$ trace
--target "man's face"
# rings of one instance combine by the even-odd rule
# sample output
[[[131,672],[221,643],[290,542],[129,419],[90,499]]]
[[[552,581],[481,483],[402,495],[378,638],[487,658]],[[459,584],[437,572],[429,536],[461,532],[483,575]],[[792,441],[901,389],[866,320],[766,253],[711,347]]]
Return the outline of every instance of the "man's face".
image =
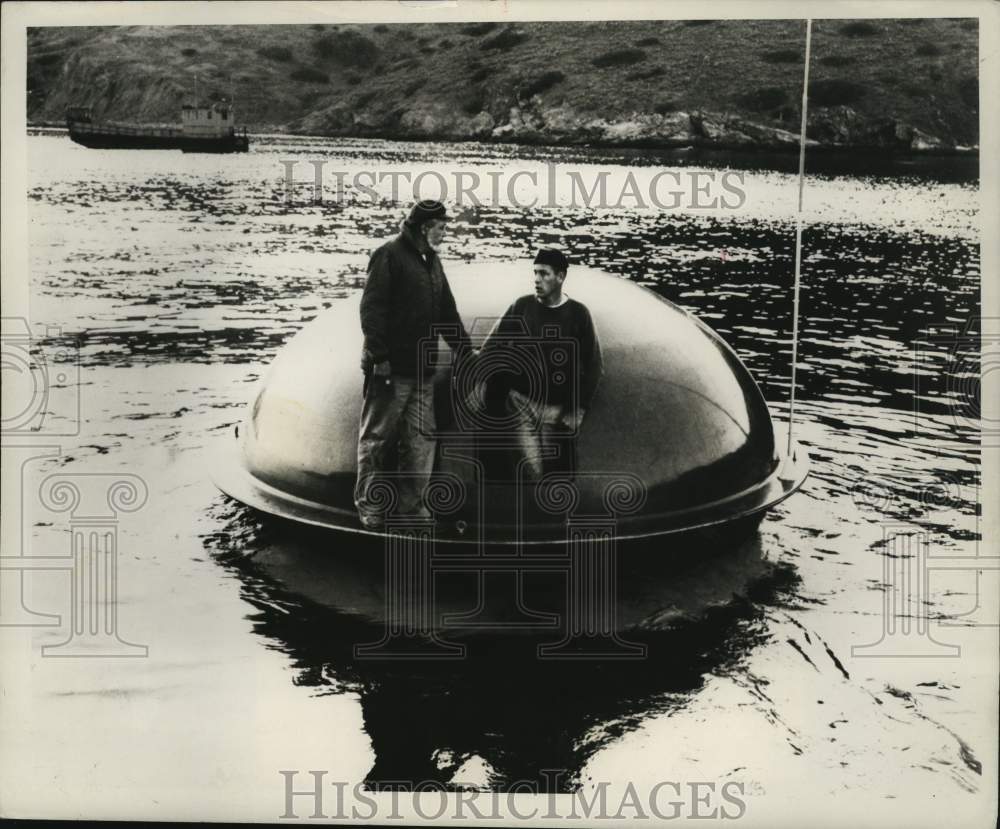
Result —
[[[559,295],[565,276],[565,272],[556,272],[550,264],[534,264],[534,278],[536,297],[543,302],[548,302]]]
[[[440,219],[432,219],[423,224],[422,229],[424,237],[431,249],[436,251],[444,238],[447,221]]]

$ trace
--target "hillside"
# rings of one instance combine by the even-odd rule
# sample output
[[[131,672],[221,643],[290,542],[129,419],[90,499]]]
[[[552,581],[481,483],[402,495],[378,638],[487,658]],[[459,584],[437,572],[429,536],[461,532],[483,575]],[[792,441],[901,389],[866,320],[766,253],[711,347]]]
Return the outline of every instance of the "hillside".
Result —
[[[239,121],[254,130],[324,135],[506,140],[530,142],[656,145],[699,144],[761,148],[793,146],[798,129],[805,25],[797,21],[656,21],[565,23],[260,26],[86,27],[31,29],[28,38],[28,116],[31,123],[60,122],[68,105],[92,105],[97,117],[141,121],[177,121],[179,106],[198,91],[204,99],[235,96]],[[814,22],[809,136],[822,145],[899,150],[941,150],[978,144],[977,20],[971,19],[831,21]]]

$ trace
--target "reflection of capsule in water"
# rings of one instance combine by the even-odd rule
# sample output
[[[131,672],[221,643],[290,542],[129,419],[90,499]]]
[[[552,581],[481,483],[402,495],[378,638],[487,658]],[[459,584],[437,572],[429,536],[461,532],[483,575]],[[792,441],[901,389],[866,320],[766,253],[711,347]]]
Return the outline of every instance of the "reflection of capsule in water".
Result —
[[[595,397],[575,439],[576,471],[569,500],[527,517],[516,506],[524,488],[481,475],[497,445],[497,432],[471,427],[449,405],[452,395],[451,355],[442,342],[427,345],[424,360],[446,364],[434,375],[440,413],[437,480],[460,490],[434,510],[434,543],[497,544],[568,541],[567,526],[580,517],[606,517],[620,540],[730,528],[736,538],[754,529],[766,511],[800,487],[807,470],[801,449],[788,458],[777,443],[767,405],[745,366],[716,333],[685,311],[630,281],[575,266],[566,281],[567,292],[589,308],[601,344],[603,371]],[[296,335],[279,354],[260,386],[237,449],[217,472],[217,485],[236,499],[269,513],[338,530],[363,533],[353,506],[362,383],[357,364],[362,341],[356,299],[339,302]],[[473,335],[486,329],[530,283],[529,263],[453,266],[449,280],[465,322]],[[569,497],[552,489],[550,497]]]
[[[792,569],[765,559],[759,535],[709,561],[668,557],[623,557],[617,627],[623,639],[644,646],[647,658],[596,662],[540,658],[536,646],[559,642],[565,627],[508,630],[498,616],[495,627],[470,627],[455,619],[478,603],[471,574],[446,574],[436,594],[435,630],[444,642],[465,645],[464,658],[407,660],[358,658],[357,644],[377,641],[399,606],[385,601],[382,557],[366,555],[352,543],[330,547],[330,532],[283,521],[257,521],[238,509],[226,531],[213,537],[210,545],[241,578],[244,599],[256,608],[253,630],[290,657],[297,671],[296,684],[318,686],[325,693],[349,691],[357,695],[375,759],[365,781],[373,788],[396,781],[436,781],[447,786],[455,777],[458,765],[437,762],[446,751],[460,761],[478,755],[489,769],[488,787],[502,791],[520,781],[533,781],[541,791],[573,791],[589,758],[624,733],[685,702],[703,686],[705,676],[739,663],[762,635],[756,620],[761,602],[766,606],[789,587]],[[559,577],[539,572],[528,575],[526,602],[535,610],[558,610]],[[557,780],[546,775],[550,769],[564,770]]]

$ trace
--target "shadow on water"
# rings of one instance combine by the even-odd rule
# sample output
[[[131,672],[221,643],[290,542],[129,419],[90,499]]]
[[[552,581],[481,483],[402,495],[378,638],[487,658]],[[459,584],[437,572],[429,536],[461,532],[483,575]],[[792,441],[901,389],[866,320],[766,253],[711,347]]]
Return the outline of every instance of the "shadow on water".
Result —
[[[797,578],[792,567],[766,561],[757,533],[733,549],[701,552],[699,557],[623,552],[619,559],[616,634],[625,647],[641,646],[646,653],[628,658],[556,659],[539,656],[539,647],[564,639],[566,626],[505,630],[509,607],[486,619],[485,628],[456,624],[448,615],[473,610],[481,593],[476,574],[454,574],[436,579],[432,633],[445,643],[465,647],[460,658],[402,659],[357,656],[356,646],[378,643],[385,636],[387,612],[384,571],[380,551],[361,551],[322,532],[264,518],[238,504],[221,507],[221,529],[204,540],[210,554],[240,580],[243,598],[257,610],[251,617],[255,632],[289,655],[297,672],[296,684],[316,687],[321,694],[357,693],[376,759],[365,781],[372,788],[431,781],[445,787],[503,790],[527,780],[540,791],[568,791],[579,785],[582,765],[600,748],[649,719],[682,707],[701,689],[706,674],[727,673],[767,636],[762,613],[794,588]],[[525,574],[526,605],[535,611],[555,594],[565,599],[565,574]],[[480,770],[469,778],[470,765]]]

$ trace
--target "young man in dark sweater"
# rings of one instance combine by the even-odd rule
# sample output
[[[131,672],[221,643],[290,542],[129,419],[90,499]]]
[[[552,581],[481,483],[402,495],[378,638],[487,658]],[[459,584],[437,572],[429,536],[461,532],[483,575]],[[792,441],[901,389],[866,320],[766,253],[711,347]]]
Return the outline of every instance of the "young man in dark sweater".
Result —
[[[576,469],[576,437],[596,390],[601,371],[600,346],[589,311],[583,304],[569,297],[563,290],[568,268],[567,257],[557,248],[541,248],[534,259],[534,293],[516,299],[495,326],[483,347],[484,353],[494,348],[512,348],[518,368],[499,377],[490,395],[495,402],[498,395],[503,398],[502,404],[513,422],[522,476],[535,482],[548,472],[574,473]]]

